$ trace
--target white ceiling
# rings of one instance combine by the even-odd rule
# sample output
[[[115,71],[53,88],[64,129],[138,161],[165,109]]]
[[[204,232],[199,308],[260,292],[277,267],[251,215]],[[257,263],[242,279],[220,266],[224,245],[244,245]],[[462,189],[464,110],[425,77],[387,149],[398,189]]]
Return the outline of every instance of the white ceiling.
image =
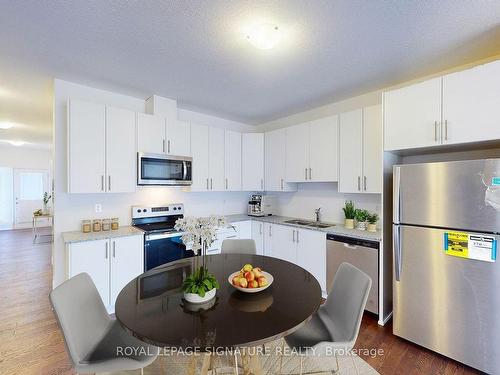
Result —
[[[0,120],[9,119],[25,125],[24,129],[0,131],[0,139],[24,137],[42,142],[50,139],[51,113],[51,78],[55,77],[114,90],[141,98],[154,94],[178,99],[180,106],[252,124],[258,124],[338,100],[402,82],[485,57],[500,53],[500,1],[440,0],[430,1],[324,0],[240,1],[222,0],[130,1],[114,0],[72,1],[6,0],[0,6]],[[242,28],[257,20],[277,23],[285,36],[283,42],[272,50],[257,50],[245,40]]]

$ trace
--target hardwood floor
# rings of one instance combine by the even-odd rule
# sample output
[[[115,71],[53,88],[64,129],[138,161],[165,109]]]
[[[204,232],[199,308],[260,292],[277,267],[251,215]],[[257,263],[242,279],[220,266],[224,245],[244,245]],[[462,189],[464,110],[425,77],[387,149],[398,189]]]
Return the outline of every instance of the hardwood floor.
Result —
[[[48,298],[51,287],[52,274],[51,263],[51,244],[32,244],[31,231],[0,231],[0,374],[7,375],[74,374],[67,356],[63,339],[52,311]],[[381,374],[475,374],[479,372],[392,335],[392,328],[390,324],[384,327],[378,326],[376,318],[368,313],[364,318],[356,347],[366,349],[384,349],[384,355],[373,357],[360,355],[365,360]]]

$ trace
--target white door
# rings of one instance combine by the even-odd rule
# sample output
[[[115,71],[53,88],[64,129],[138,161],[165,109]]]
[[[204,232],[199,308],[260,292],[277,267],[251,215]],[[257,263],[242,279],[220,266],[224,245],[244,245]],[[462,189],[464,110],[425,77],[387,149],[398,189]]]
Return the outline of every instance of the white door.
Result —
[[[93,281],[102,299],[105,306],[109,306],[110,302],[110,291],[109,287],[110,283],[110,258],[109,240],[96,240],[69,244],[69,278],[83,272],[88,273]]]
[[[241,144],[241,133],[233,131],[227,130],[225,132],[225,191],[241,191],[241,157],[242,153]]]
[[[126,284],[139,275],[144,272],[143,260],[144,252],[143,236],[136,236],[122,237],[110,239],[110,257],[111,261],[110,276],[110,304],[114,305],[117,297],[119,293]]]
[[[270,256],[288,261],[296,264],[296,234],[297,228],[289,226],[283,225],[277,225],[273,224],[271,234],[272,248],[272,252]]]
[[[46,191],[50,196],[51,194],[49,189],[48,170],[14,169],[14,191],[15,201],[14,216],[15,220],[14,225],[15,228],[23,228],[30,227],[32,223],[33,212],[43,208],[43,196]],[[39,220],[37,222],[38,226],[48,225],[50,223]]]
[[[363,191],[369,193],[382,193],[383,171],[383,143],[382,114],[381,105],[363,108]]]
[[[107,173],[106,188],[108,192],[116,193],[135,192],[136,184],[136,165],[137,161],[136,154],[136,116],[135,112],[123,109],[108,107],[106,109],[106,169]]]
[[[210,186],[210,190],[215,191],[221,191],[225,190],[224,161],[225,163],[225,138],[224,129],[211,127],[209,129],[209,164]]]
[[[167,148],[166,152],[172,155],[181,156],[190,156],[191,152],[190,145],[190,126],[189,122],[177,120],[178,121],[167,122]]]
[[[443,77],[443,143],[448,144],[463,143],[476,141],[500,139],[500,60],[459,72],[450,74]]]
[[[363,175],[362,166],[362,159],[363,153],[362,149],[363,129],[363,113],[361,109],[340,114],[339,127],[339,179],[338,188],[339,192],[350,193],[357,193],[362,191],[362,179]]]
[[[192,180],[191,191],[207,191],[209,188],[209,144],[208,140],[209,136],[209,127],[207,126],[195,124],[191,123],[191,155],[193,159],[192,176]]]
[[[309,124],[302,124],[286,128],[286,180],[290,182],[303,182],[307,180],[309,163]]]
[[[265,133],[265,179],[265,191],[296,191],[297,187],[296,184],[286,182],[285,173],[286,175],[286,133],[285,129],[279,129]]]
[[[440,132],[439,125],[441,121],[441,85],[442,79],[439,77],[413,85],[384,93],[384,149],[388,151],[433,146],[440,145]]]
[[[309,174],[308,179],[311,181],[323,182],[338,181],[338,115],[327,117],[316,120],[310,123],[309,167]]]
[[[166,128],[166,122],[165,118],[158,115],[153,115],[141,113],[137,113],[137,148],[138,152],[153,153],[160,154],[166,152],[166,136],[165,132]]]
[[[298,229],[296,237],[297,251],[297,264],[311,273],[318,281],[321,287],[322,291],[326,292],[326,237],[325,233],[309,230]]]
[[[68,160],[68,188],[70,193],[105,193],[105,143],[106,137],[105,126],[106,118],[104,105],[97,104],[74,100],[68,102],[68,119],[69,123],[68,132],[69,155]]]
[[[263,222],[251,221],[251,238],[255,241],[256,247],[257,255],[264,255],[264,224]]]
[[[246,133],[242,135],[242,190],[247,191],[264,191],[264,133]]]

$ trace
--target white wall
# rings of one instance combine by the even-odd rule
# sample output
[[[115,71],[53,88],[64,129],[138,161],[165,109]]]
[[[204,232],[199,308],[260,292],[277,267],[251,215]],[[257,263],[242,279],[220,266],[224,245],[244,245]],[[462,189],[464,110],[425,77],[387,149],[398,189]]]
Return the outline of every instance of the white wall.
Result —
[[[46,169],[50,171],[52,155],[52,151],[47,149],[32,148],[27,146],[20,146],[18,147],[6,144],[0,144],[0,166],[4,167],[28,169]]]
[[[192,193],[183,191],[179,188],[157,187],[150,187],[140,188],[136,193],[124,194],[67,194],[66,190],[67,174],[67,152],[66,131],[67,127],[66,108],[68,97],[129,109],[140,112],[145,112],[145,103],[144,98],[135,98],[55,79],[54,91],[54,102],[55,182],[56,201],[54,202],[55,218],[53,256],[53,285],[56,286],[65,279],[65,250],[61,234],[66,231],[79,230],[81,219],[119,217],[121,225],[131,225],[131,205],[149,205],[179,202],[185,203],[186,215],[208,215],[212,213],[223,214],[241,213],[245,211],[250,193],[246,192]],[[242,130],[246,125],[193,112],[180,110],[179,115],[180,119],[224,127],[236,127]],[[102,204],[102,213],[95,213],[94,208],[96,203]]]

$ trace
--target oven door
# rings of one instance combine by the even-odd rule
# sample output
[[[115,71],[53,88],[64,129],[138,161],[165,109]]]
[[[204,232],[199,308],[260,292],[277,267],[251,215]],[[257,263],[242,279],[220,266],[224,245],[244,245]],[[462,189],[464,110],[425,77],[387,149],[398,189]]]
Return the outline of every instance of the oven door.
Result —
[[[175,232],[177,233],[167,233],[149,234],[145,236],[144,255],[144,267],[146,271],[164,264],[177,260],[194,256],[194,252],[191,250],[187,250],[182,241],[182,233]]]
[[[192,182],[192,158],[188,157],[157,154],[138,153],[138,185],[190,185]]]

